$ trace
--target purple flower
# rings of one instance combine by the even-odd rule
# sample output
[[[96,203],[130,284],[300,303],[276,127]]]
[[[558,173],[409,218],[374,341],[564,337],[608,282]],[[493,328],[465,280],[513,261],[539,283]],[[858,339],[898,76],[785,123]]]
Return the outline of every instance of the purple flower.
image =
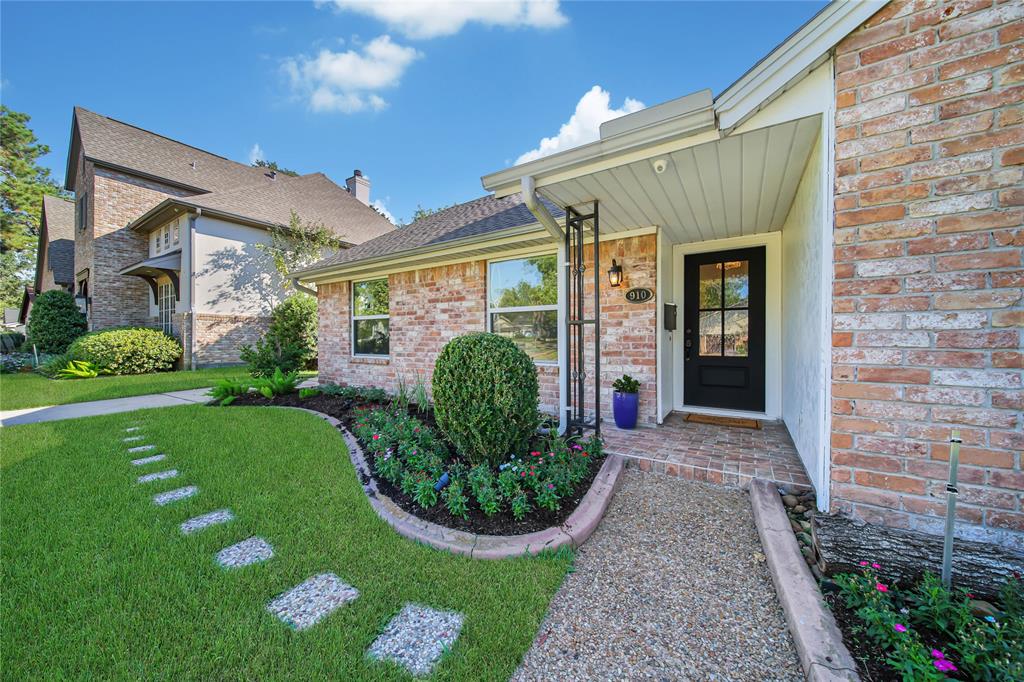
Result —
[[[907,627],[901,623],[897,623],[893,626],[895,631],[902,633],[907,631]]]
[[[933,661],[933,664],[938,671],[943,672],[952,672],[957,670],[957,667],[950,661],[946,659],[938,659]]]
[[[860,561],[859,564],[860,566],[864,567],[868,566],[868,563],[870,562],[864,561]]]
[[[936,649],[932,649],[931,652],[931,656],[936,659],[941,659],[945,658],[944,653],[941,651]]]

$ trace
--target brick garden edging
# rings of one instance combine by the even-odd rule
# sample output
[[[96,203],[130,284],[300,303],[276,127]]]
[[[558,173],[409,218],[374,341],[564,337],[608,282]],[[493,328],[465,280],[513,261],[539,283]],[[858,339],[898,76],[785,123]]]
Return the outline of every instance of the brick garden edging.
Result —
[[[431,546],[435,548],[480,559],[500,559],[537,554],[546,549],[554,550],[564,546],[577,548],[583,544],[597,527],[613,497],[621,486],[624,461],[619,455],[608,455],[590,488],[575,510],[562,525],[527,534],[508,536],[480,535],[448,528],[418,518],[402,509],[387,496],[378,490],[363,452],[356,439],[339,420],[323,413],[305,408],[280,406],[286,409],[300,410],[321,418],[339,430],[348,447],[349,455],[368,500],[376,513],[402,536]]]
[[[754,519],[779,601],[785,612],[787,624],[795,645],[806,678],[809,682],[860,681],[856,663],[843,643],[841,633],[831,613],[825,604],[819,588],[801,554],[775,484],[763,479],[754,479],[750,485],[750,495]]]

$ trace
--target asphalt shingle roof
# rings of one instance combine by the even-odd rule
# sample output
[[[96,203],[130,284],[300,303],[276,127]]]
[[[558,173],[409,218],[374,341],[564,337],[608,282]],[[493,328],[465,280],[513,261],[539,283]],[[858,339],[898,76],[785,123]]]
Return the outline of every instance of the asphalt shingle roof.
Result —
[[[86,156],[96,161],[132,170],[177,184],[212,192],[227,190],[268,180],[268,171],[231,160],[76,106],[74,112],[82,147]],[[287,181],[288,177],[278,172],[277,179]]]
[[[499,231],[510,228],[537,223],[536,219],[526,206],[519,193],[500,198],[489,195],[441,210],[406,226],[330,256],[303,270],[311,271],[389,256],[397,256],[408,251],[425,247],[441,248],[452,241]],[[563,211],[545,200],[545,204],[553,216],[565,215]]]
[[[262,182],[222,192],[216,192],[179,199],[182,203],[276,225],[288,226],[293,209],[305,223],[321,223],[345,241],[356,244],[395,231],[394,225],[370,207],[363,204],[344,188],[339,186],[321,173],[313,173],[283,181]]]
[[[45,220],[47,245],[40,244],[40,248],[47,248],[47,261],[53,273],[54,281],[60,284],[69,284],[74,282],[74,230],[75,208],[73,202],[56,196],[43,195],[43,219]]]

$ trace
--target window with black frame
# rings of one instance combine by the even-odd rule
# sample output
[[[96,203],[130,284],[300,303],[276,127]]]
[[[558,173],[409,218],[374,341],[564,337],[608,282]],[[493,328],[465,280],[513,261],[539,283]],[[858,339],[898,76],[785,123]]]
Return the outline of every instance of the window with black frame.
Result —
[[[510,338],[537,363],[557,363],[558,324],[557,301],[557,260],[554,254],[508,260],[490,261],[488,273],[488,307],[490,332]]]
[[[354,355],[377,356],[389,356],[389,297],[388,280],[384,278],[353,283],[352,292],[352,339]]]

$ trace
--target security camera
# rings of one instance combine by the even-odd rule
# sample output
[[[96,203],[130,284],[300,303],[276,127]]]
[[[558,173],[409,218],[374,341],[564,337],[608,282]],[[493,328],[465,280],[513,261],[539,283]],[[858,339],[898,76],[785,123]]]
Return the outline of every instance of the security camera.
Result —
[[[668,161],[665,159],[657,159],[653,161],[653,167],[654,171],[658,174],[664,173],[668,166]]]

